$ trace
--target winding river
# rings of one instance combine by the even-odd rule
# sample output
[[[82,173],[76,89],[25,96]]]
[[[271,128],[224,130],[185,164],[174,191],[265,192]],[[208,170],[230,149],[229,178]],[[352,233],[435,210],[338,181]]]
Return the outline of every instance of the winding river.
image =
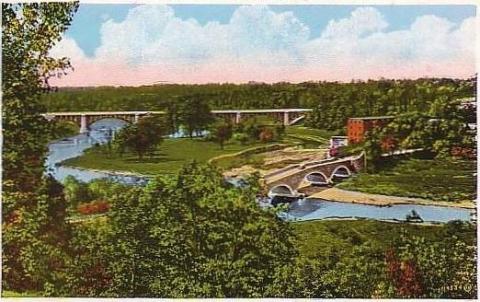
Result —
[[[453,220],[470,220],[470,210],[459,208],[418,205],[393,205],[389,207],[381,207],[369,205],[337,202],[315,199],[300,199],[290,203],[288,212],[282,215],[285,219],[297,221],[324,219],[354,219],[363,218],[392,221],[403,221],[412,210],[416,211],[425,222],[447,222]],[[81,134],[64,139],[55,141],[49,144],[49,155],[47,159],[47,172],[53,175],[57,180],[62,181],[69,175],[86,182],[98,178],[108,178],[127,184],[145,184],[148,180],[138,176],[119,173],[114,173],[67,167],[60,164],[64,160],[81,155],[87,149],[97,144],[106,143],[114,134],[117,130],[124,126],[125,122],[114,119],[105,119],[92,124],[88,134]],[[177,134],[173,137],[182,136]]]

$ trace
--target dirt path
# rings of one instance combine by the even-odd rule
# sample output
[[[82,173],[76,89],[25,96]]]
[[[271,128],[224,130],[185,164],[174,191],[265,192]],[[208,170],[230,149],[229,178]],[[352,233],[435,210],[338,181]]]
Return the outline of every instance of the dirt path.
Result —
[[[223,173],[224,176],[231,177],[245,176],[258,171],[262,176],[289,165],[292,164],[321,160],[326,158],[326,149],[300,149],[293,147],[289,147],[281,150],[271,151],[258,154],[263,156],[263,164],[259,167],[254,167],[251,165],[246,165],[228,170]]]

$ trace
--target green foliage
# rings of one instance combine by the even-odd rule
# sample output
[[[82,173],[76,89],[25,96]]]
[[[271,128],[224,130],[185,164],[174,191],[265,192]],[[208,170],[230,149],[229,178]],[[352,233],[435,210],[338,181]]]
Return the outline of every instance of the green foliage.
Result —
[[[367,165],[367,171],[372,172],[376,171],[378,167],[382,162],[381,157],[382,151],[381,140],[380,136],[377,131],[371,131],[366,134],[366,138],[363,144],[363,149],[366,153]]]
[[[407,298],[473,298],[477,296],[476,281],[476,275],[477,271],[475,257],[471,257],[476,253],[476,246],[468,244],[460,240],[455,235],[440,242],[428,242],[425,238],[403,235],[394,246],[400,262],[404,265],[407,263],[412,263],[418,272],[416,277],[421,289],[415,292],[411,292],[411,285],[408,291],[402,290],[402,284],[396,284],[396,297]]]
[[[63,182],[64,190],[65,197],[67,201],[72,207],[76,207],[80,203],[90,201],[94,199],[88,187],[87,183],[78,180],[72,176],[67,176]]]
[[[67,202],[71,209],[76,209],[79,204],[97,200],[108,200],[112,196],[127,190],[126,186],[108,179],[96,179],[87,183],[79,180],[72,176],[67,176],[63,183],[63,191]]]
[[[211,126],[209,134],[211,138],[219,144],[222,150],[224,149],[224,143],[231,138],[233,133],[231,124],[221,120],[222,121],[217,121],[216,123]]]
[[[361,81],[349,83],[322,82],[261,84],[221,84],[187,85],[175,84],[134,87],[98,87],[85,89],[64,88],[57,93],[44,97],[44,103],[50,111],[91,111],[114,110],[164,110],[175,104],[183,103],[183,98],[192,95],[209,103],[212,109],[306,108],[311,108],[315,111],[306,122],[306,126],[320,129],[339,130],[344,129],[346,118],[353,116],[363,116],[395,114],[411,110],[426,111],[430,102],[438,96],[447,94],[453,97],[465,97],[474,95],[476,90],[476,78],[466,80],[438,79]]]
[[[114,199],[113,206],[109,215],[111,230],[109,243],[112,247],[109,257],[109,270],[112,276],[112,283],[108,291],[108,295],[124,297],[262,297],[276,277],[277,271],[292,264],[296,253],[293,243],[293,234],[288,224],[278,219],[274,212],[259,208],[255,199],[254,189],[243,190],[226,187],[220,174],[213,168],[193,163],[185,167],[173,178],[160,177],[150,183],[145,190],[135,189]]]
[[[232,140],[237,142],[241,144],[242,145],[246,145],[249,139],[249,136],[245,133],[237,132],[232,135]]]
[[[10,183],[4,189],[27,191],[35,190],[43,173],[43,164],[47,150],[46,146],[50,131],[48,123],[39,113],[45,110],[38,100],[40,94],[49,89],[48,82],[49,78],[63,72],[69,65],[67,58],[56,60],[47,55],[49,49],[61,39],[61,34],[69,25],[78,6],[77,2],[69,3],[42,3],[2,4],[2,107],[3,147],[2,151],[3,161],[3,180]]]
[[[289,273],[289,283],[282,285],[290,289],[288,297],[352,298],[361,298],[472,298],[476,297],[475,238],[476,226],[469,223],[455,221],[444,225],[432,226],[396,224],[372,221],[315,221],[294,224],[296,231],[299,235],[299,252],[303,257]]]
[[[362,173],[344,181],[337,187],[349,190],[354,190],[368,193],[420,198],[435,200],[453,201],[472,200],[476,199],[476,178],[474,174],[476,171],[476,161],[457,160],[447,159],[427,159],[412,158],[408,159],[393,159],[389,161],[383,161],[381,166],[377,166],[377,174],[372,174]]]
[[[107,240],[110,229],[104,220],[95,220],[88,223],[78,223],[74,225],[73,231],[72,252],[73,256],[71,261],[67,268],[67,278],[65,284],[65,289],[69,296],[82,297],[102,297],[111,285],[111,281],[112,277],[107,270],[108,266],[108,256],[111,252],[111,248],[108,243]]]
[[[240,124],[242,124],[241,129],[243,129],[243,132],[247,134],[251,140],[255,141],[259,139],[259,136],[262,130],[262,126],[261,124],[257,122],[256,118],[250,118],[245,120]]]
[[[39,190],[31,193],[12,192],[4,192],[3,197],[2,247],[3,253],[2,267],[3,271],[3,288],[19,291],[41,291],[46,295],[59,294],[65,279],[65,273],[64,269],[69,260],[68,247],[70,235],[70,229],[66,222],[66,203],[63,197],[62,187],[52,179],[46,179]]]
[[[114,143],[116,149],[121,156],[127,151],[135,152],[140,160],[142,160],[144,155],[148,152],[152,155],[157,146],[163,141],[163,137],[167,132],[166,126],[164,125],[164,121],[156,117],[147,117],[140,119],[136,124],[130,124],[121,129],[117,134],[113,143]]]
[[[3,137],[2,164],[2,289],[20,291],[42,291],[44,295],[58,294],[64,281],[64,268],[68,259],[69,227],[65,224],[66,206],[61,186],[50,178],[43,177],[47,143],[52,134],[51,129],[45,118],[39,114],[46,109],[39,102],[40,94],[50,90],[48,83],[50,77],[62,74],[69,65],[67,58],[55,59],[48,56],[49,49],[61,39],[61,35],[70,24],[74,13],[78,7],[78,2],[64,3],[2,3],[2,133]]]
[[[398,148],[405,149],[421,148],[443,157],[449,156],[453,147],[469,148],[476,149],[475,134],[468,127],[468,117],[459,102],[453,101],[447,96],[441,96],[434,99],[430,105],[428,112],[421,112],[413,111],[404,113],[399,115],[382,131],[384,136],[389,136],[394,138],[398,143]]]
[[[51,121],[52,131],[50,138],[51,139],[53,140],[73,136],[79,133],[79,128],[77,127],[79,126],[74,123],[65,121]]]
[[[207,128],[209,124],[213,123],[213,117],[210,111],[210,106],[208,101],[204,99],[197,95],[192,95],[181,98],[177,106],[178,107],[177,111],[178,121],[186,130],[191,139],[194,133],[200,133]]]

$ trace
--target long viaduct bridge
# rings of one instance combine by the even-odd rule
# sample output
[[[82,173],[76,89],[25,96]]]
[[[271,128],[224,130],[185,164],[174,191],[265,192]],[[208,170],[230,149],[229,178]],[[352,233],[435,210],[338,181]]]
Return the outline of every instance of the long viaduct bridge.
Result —
[[[264,176],[265,184],[268,190],[269,197],[273,197],[277,196],[284,197],[297,197],[301,196],[300,190],[313,186],[327,186],[331,184],[337,179],[348,178],[354,173],[358,172],[365,168],[365,153],[363,152],[359,155],[346,157],[339,159],[329,159],[298,164],[290,165],[282,169],[277,170]]]
[[[80,133],[88,132],[89,126],[93,123],[99,120],[109,118],[121,119],[129,123],[136,123],[141,118],[146,116],[166,114],[164,111],[95,111],[91,112],[49,112],[42,115],[49,120],[54,120],[71,121],[77,124],[80,129]],[[235,124],[239,123],[244,119],[255,116],[268,116],[281,123],[286,126],[295,124],[305,118],[306,114],[312,111],[311,109],[293,108],[288,109],[264,109],[242,110],[212,110],[211,113],[216,117],[223,118],[230,121]]]

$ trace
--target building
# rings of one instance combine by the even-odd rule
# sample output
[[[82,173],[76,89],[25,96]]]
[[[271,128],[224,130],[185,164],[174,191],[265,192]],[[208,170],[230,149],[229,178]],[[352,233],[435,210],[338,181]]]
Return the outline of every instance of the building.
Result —
[[[330,148],[337,148],[343,146],[347,146],[348,144],[348,137],[346,136],[331,136],[330,141]]]
[[[348,137],[346,136],[332,136],[330,139],[330,143],[328,155],[329,158],[338,156],[342,153],[338,150],[340,150],[340,148],[348,145]]]
[[[363,142],[365,138],[366,133],[371,130],[375,128],[379,128],[384,126],[388,124],[393,118],[393,116],[379,116],[377,117],[367,117],[349,118],[347,124],[347,130],[348,144],[353,144]]]

